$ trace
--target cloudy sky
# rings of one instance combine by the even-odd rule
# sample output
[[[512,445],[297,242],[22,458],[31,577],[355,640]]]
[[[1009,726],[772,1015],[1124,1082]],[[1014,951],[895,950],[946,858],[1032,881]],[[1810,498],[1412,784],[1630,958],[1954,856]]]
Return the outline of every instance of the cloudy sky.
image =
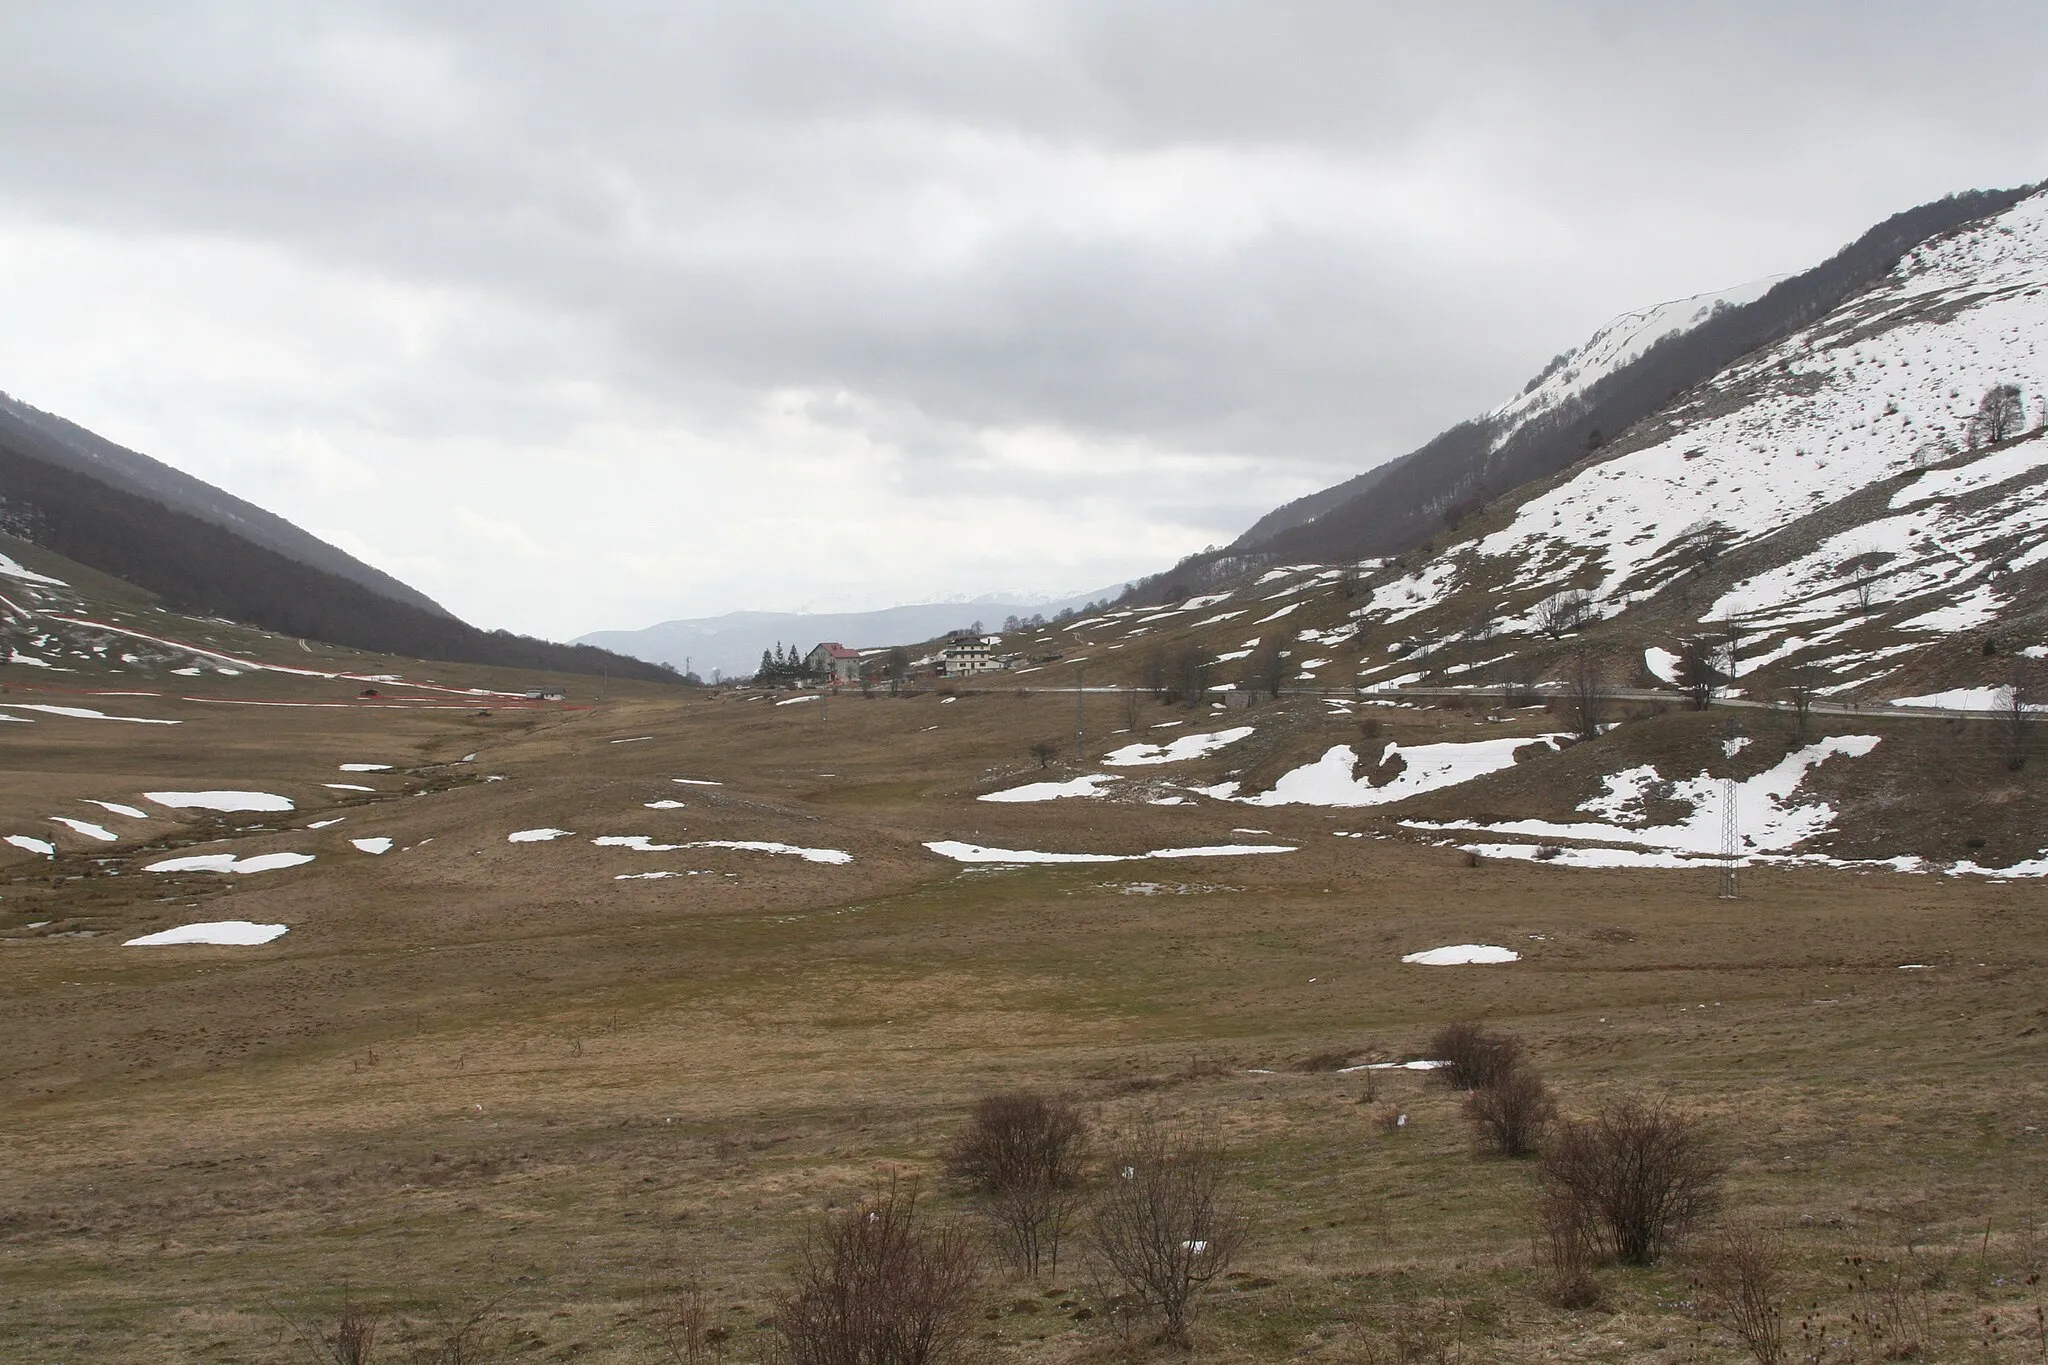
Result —
[[[1351,475],[1512,394],[1544,361],[1620,310],[1808,266],[1889,213],[1950,191],[2048,178],[2048,123],[2038,102],[2048,7],[2027,3],[1403,4],[1097,0],[1093,3],[369,3],[16,3],[0,6],[0,387],[277,511],[485,624],[560,636],[739,608],[863,607],[995,589],[1071,591],[1122,581],[1237,533],[1274,504]]]

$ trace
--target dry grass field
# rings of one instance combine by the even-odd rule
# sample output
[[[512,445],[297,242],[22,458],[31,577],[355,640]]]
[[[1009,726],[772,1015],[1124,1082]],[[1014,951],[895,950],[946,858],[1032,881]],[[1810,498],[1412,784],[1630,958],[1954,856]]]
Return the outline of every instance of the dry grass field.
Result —
[[[1746,1358],[1697,1312],[1690,1262],[1601,1272],[1605,1303],[1570,1312],[1547,1303],[1532,1262],[1532,1165],[1479,1156],[1454,1095],[1421,1072],[1336,1070],[1337,1063],[1418,1057],[1442,1023],[1477,1016],[1521,1035],[1568,1111],[1642,1088],[1712,1120],[1728,1160],[1730,1210],[1782,1233],[1796,1307],[1832,1362],[1905,1349],[1927,1360],[2043,1360],[2041,1264],[2048,1251],[2044,898],[2039,883],[1760,867],[1724,902],[1712,871],[1592,871],[1467,860],[1372,811],[1137,801],[975,802],[1036,772],[1029,744],[1072,735],[1072,695],[852,696],[792,705],[627,685],[548,707],[366,705],[344,683],[268,677],[207,681],[252,706],[111,696],[87,705],[182,724],[152,727],[45,714],[6,729],[0,824],[59,844],[54,861],[9,849],[0,881],[0,1359],[32,1361],[297,1361],[346,1299],[371,1307],[388,1360],[472,1317],[488,1360],[666,1361],[661,1322],[676,1285],[701,1286],[731,1360],[761,1360],[788,1249],[807,1220],[896,1176],[919,1180],[941,1213],[965,1210],[938,1156],[976,1096],[1018,1086],[1071,1095],[1104,1127],[1149,1115],[1210,1128],[1228,1144],[1253,1234],[1196,1325],[1198,1355],[1221,1360],[1708,1361]],[[1101,1285],[1072,1257],[1054,1285],[988,1280],[981,1339],[993,1361],[1093,1361],[1155,1350],[1106,1328]],[[1305,698],[1252,712],[1250,748],[1141,774],[1215,778],[1354,738],[1360,723]],[[1289,854],[1008,867],[954,864],[922,847],[942,838],[1012,849],[1114,853],[1249,842],[1293,846]],[[215,919],[290,925],[262,947],[122,947],[135,934]],[[290,813],[180,814],[141,797],[163,790],[252,789],[291,797]],[[144,871],[169,855],[311,852],[312,863],[249,876]],[[1401,954],[1468,941],[1518,949],[1507,966],[1404,966]],[[1460,711],[1387,711],[1389,736],[1429,738],[1480,724]],[[1089,701],[1094,753],[1128,720],[1109,696]],[[73,837],[51,815],[99,820],[120,839]],[[844,851],[830,862],[703,841]],[[109,816],[86,800],[134,804],[148,820]],[[1146,702],[1141,727],[1189,717]],[[570,835],[514,844],[507,834],[544,827]],[[639,834],[663,850],[593,844]],[[1544,730],[1537,713],[1489,733]]]

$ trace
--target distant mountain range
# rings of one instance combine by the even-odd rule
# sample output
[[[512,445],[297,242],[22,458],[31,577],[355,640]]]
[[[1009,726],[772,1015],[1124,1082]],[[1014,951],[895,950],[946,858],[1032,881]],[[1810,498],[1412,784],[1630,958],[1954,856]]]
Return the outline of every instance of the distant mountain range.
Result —
[[[819,642],[834,642],[856,649],[925,641],[980,622],[985,630],[999,630],[1007,618],[1052,617],[1065,608],[1078,610],[1091,601],[1106,602],[1119,594],[1121,585],[1062,600],[1021,602],[994,595],[966,601],[917,604],[863,612],[815,613],[734,612],[714,617],[672,620],[639,630],[599,631],[580,636],[576,641],[698,674],[704,679],[752,676],[763,652],[783,643],[806,651]]]
[[[661,680],[675,675],[657,665],[587,646],[565,645],[467,625],[420,592],[265,510],[26,403],[0,394],[0,531],[147,590],[175,611],[230,619],[297,637],[414,658]]]

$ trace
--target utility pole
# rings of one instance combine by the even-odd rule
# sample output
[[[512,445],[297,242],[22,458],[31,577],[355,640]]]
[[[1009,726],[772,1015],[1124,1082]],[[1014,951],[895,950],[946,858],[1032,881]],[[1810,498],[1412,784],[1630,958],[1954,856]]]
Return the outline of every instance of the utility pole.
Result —
[[[1085,670],[1077,665],[1076,672],[1076,750],[1077,762],[1085,761]]]

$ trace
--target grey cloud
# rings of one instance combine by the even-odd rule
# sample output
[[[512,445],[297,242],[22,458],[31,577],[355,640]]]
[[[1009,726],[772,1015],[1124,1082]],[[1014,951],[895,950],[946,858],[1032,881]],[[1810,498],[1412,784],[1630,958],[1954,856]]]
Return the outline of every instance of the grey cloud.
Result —
[[[28,4],[0,12],[0,216],[118,238],[200,236],[431,294],[442,308],[417,366],[388,366],[371,391],[248,396],[246,414],[355,422],[393,434],[561,443],[605,405],[613,421],[740,431],[774,391],[806,393],[812,418],[866,431],[906,497],[976,485],[1005,496],[1084,497],[1091,476],[1003,469],[979,433],[1040,429],[1230,463],[1260,456],[1286,479],[1331,482],[1504,398],[1548,356],[1620,309],[1810,264],[1884,214],[1953,189],[2048,176],[2048,130],[2026,62],[1985,57],[2043,51],[2048,13],[2021,3],[1442,4],[1173,0],[791,4]],[[1161,492],[1164,516],[1217,517],[1239,496]],[[1132,499],[1142,479],[1095,475]]]

